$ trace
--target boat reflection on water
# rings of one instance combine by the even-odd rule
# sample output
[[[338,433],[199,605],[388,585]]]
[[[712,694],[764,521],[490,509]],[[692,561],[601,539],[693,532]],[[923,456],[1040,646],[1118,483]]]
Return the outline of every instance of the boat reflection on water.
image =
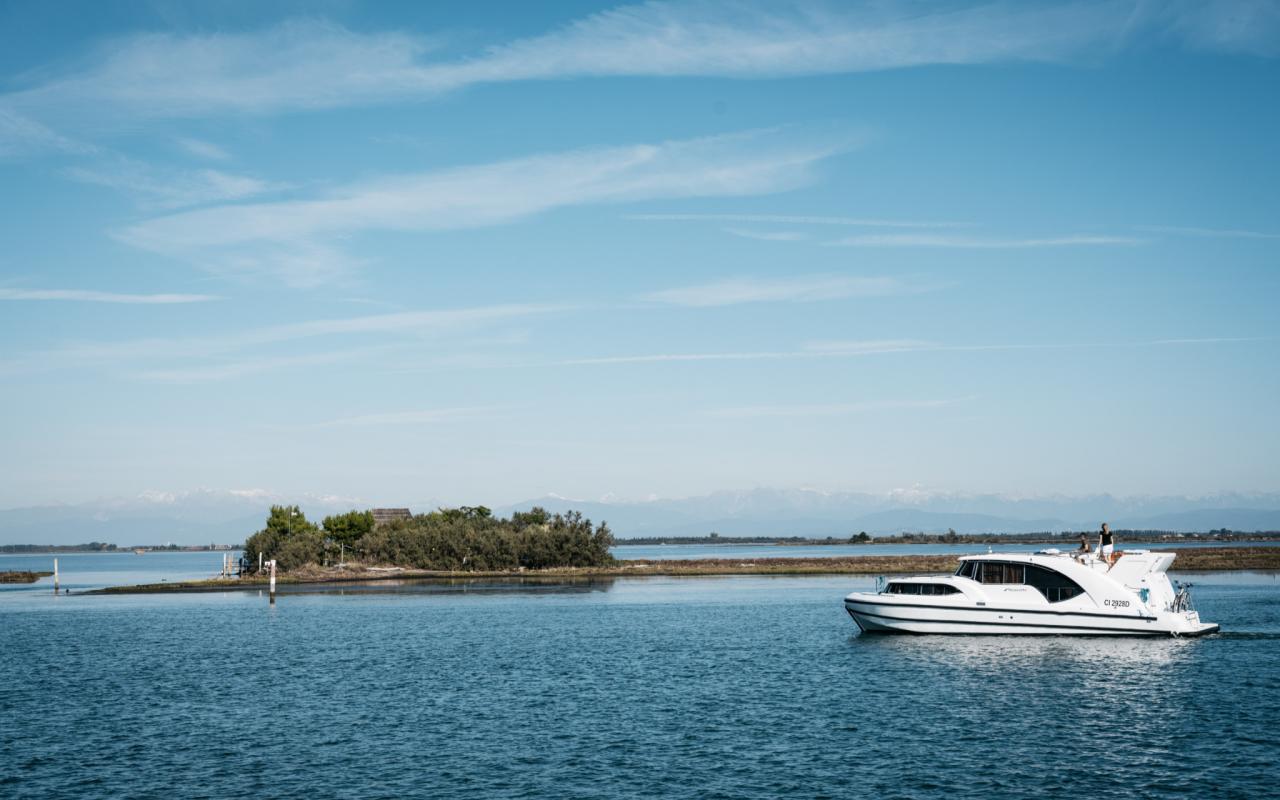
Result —
[[[849,638],[854,646],[880,648],[893,657],[915,661],[946,664],[971,671],[987,671],[1008,675],[1021,668],[1042,669],[1048,663],[1087,668],[1095,666],[1109,671],[1122,668],[1156,669],[1175,665],[1194,656],[1206,644],[1203,640],[1180,638],[1139,639],[1123,637],[1013,637],[997,635],[949,636],[930,636],[925,648],[918,637],[856,635]]]
[[[575,578],[557,577],[553,578],[517,577],[513,578],[413,578],[360,581],[282,585],[277,588],[277,594],[302,595],[325,594],[330,595],[373,594],[422,595],[446,595],[465,594],[469,595],[554,594],[582,594],[611,591],[616,579],[607,577]]]

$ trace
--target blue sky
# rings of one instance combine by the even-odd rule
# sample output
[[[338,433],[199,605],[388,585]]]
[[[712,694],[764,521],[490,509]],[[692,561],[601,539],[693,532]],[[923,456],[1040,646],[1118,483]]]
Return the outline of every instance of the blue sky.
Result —
[[[757,486],[1017,493],[1192,493],[1280,490],[1276,300],[1280,297],[1280,9],[1274,2],[1038,4],[467,4],[112,4],[0,6],[0,380],[0,507],[208,487],[494,505],[550,493],[582,498],[674,496]]]

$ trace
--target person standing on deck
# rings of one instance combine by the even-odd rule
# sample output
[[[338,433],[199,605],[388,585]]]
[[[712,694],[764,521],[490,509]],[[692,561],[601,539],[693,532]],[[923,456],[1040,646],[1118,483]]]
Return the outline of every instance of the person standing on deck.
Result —
[[[1107,561],[1109,565],[1114,565],[1114,535],[1111,531],[1108,524],[1104,522],[1101,526],[1099,542],[1100,554],[1103,559]]]

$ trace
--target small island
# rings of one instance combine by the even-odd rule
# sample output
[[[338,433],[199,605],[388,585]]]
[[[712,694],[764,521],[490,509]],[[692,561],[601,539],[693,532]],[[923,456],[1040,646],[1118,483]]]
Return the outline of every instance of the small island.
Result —
[[[0,571],[0,583],[33,583],[42,578],[49,577],[54,573],[47,571]]]
[[[330,568],[395,567],[429,571],[487,572],[611,566],[616,562],[610,552],[615,540],[606,524],[594,526],[577,511],[554,515],[541,508],[514,513],[508,518],[496,517],[484,506],[439,509],[425,514],[407,515],[379,523],[373,511],[357,511],[326,517],[319,526],[309,521],[297,506],[273,506],[263,529],[249,537],[244,544],[244,573],[255,574],[260,564],[274,559],[279,570],[292,574],[322,571]]]

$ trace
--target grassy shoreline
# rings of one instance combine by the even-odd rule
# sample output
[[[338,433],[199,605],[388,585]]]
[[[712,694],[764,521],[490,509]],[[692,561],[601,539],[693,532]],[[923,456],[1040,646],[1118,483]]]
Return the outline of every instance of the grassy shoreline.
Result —
[[[570,579],[634,577],[692,577],[726,575],[880,575],[952,572],[958,560],[954,555],[899,555],[801,558],[711,559],[648,561],[619,561],[614,566],[595,568],[561,568],[515,571],[433,571],[390,568],[346,570],[310,568],[279,576],[277,582],[281,586],[360,583],[401,580],[443,580],[485,578]],[[1280,547],[1242,548],[1169,549],[1177,555],[1176,572],[1280,570]],[[96,594],[132,594],[263,589],[268,585],[266,578],[250,577],[241,579],[219,579],[113,587],[90,592]]]

